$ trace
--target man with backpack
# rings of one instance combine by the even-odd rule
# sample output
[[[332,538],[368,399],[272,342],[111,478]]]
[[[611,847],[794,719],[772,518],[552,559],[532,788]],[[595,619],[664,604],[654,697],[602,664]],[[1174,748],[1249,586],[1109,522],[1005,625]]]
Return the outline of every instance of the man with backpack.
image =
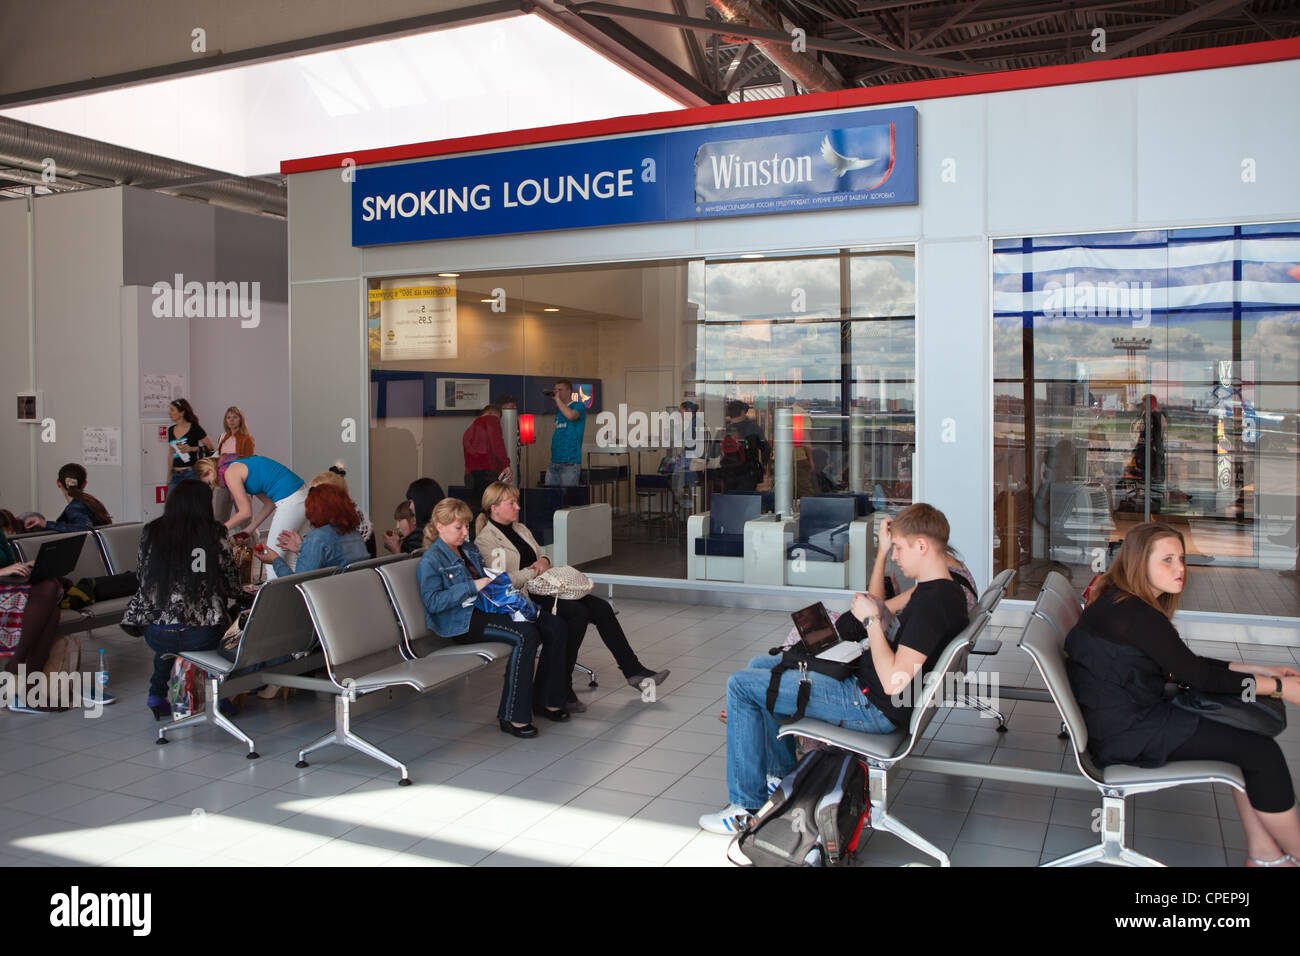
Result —
[[[750,407],[746,402],[732,399],[726,402],[724,409],[725,424],[718,434],[716,454],[719,459],[719,470],[724,492],[756,490],[758,483],[763,479],[771,453],[770,447],[756,423],[746,417]]]
[[[951,577],[948,566],[949,523],[941,511],[926,503],[915,503],[897,514],[889,530],[895,563],[918,583],[909,602],[899,615],[899,627],[892,643],[886,636],[880,619],[882,603],[868,594],[856,594],[849,612],[835,622],[840,638],[864,643],[853,673],[841,681],[808,668],[804,715],[860,732],[878,734],[908,728],[912,708],[907,686],[931,667],[938,652],[968,624],[968,614],[963,590]],[[769,684],[782,655],[769,655],[752,660],[748,668],[732,675],[727,682],[727,778],[729,805],[719,812],[700,816],[700,827],[713,833],[734,834],[746,826],[766,801],[770,780],[785,778],[796,765],[793,740],[777,738],[778,718],[796,714],[800,701],[801,672],[796,667],[782,672],[769,712]]]

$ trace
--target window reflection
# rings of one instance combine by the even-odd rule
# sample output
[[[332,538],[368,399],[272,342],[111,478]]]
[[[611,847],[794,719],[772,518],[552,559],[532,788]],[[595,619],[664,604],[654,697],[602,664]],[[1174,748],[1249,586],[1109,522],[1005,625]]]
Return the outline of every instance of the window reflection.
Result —
[[[1300,283],[1292,273],[1300,259],[1300,227],[1284,224],[996,241],[994,245],[994,341],[995,567],[1018,567],[1020,583],[1032,586],[1050,569],[1065,571],[1080,589],[1107,562],[1128,528],[1147,518],[1165,521],[1185,534],[1190,564],[1200,565],[1183,596],[1183,608],[1294,616],[1300,611],[1296,587],[1297,390]]]
[[[450,493],[468,495],[460,440],[478,407],[445,408],[434,399],[463,379],[467,396],[513,392],[520,413],[534,415],[535,443],[518,447],[517,482],[535,490],[546,472],[557,427],[556,406],[542,392],[560,378],[591,384],[594,394],[584,434],[578,497],[566,504],[608,503],[612,511],[613,555],[581,565],[589,570],[671,577],[686,576],[687,518],[708,511],[713,495],[747,486],[772,507],[776,411],[789,407],[800,417],[791,478],[794,497],[855,491],[877,509],[910,502],[915,432],[915,266],[911,248],[783,255],[754,259],[683,260],[461,275],[456,280],[457,355],[416,361],[383,361],[379,312],[372,302],[367,311],[371,377],[371,512],[389,514],[414,476],[434,477]],[[724,465],[728,402],[742,402],[732,428],[754,433],[763,448],[751,475],[740,479]],[[371,289],[404,284],[400,277],[370,280]],[[447,264],[437,263],[422,275],[437,275]]]

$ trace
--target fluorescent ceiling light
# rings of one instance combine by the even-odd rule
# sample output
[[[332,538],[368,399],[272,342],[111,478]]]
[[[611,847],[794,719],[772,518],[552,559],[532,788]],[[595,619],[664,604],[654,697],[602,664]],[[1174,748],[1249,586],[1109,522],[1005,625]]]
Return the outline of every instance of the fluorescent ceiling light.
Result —
[[[1,111],[2,116],[245,176],[276,173],[282,160],[677,109],[680,105],[542,18],[525,15],[149,83]]]

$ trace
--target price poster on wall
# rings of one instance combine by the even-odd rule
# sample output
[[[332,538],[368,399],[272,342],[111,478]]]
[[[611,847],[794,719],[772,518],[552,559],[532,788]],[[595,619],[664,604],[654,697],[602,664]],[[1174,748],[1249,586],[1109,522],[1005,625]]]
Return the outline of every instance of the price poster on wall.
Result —
[[[165,414],[172,401],[185,395],[186,377],[180,374],[158,373],[143,373],[141,377],[141,411],[143,415]]]
[[[121,428],[116,426],[88,426],[83,429],[82,442],[82,464],[87,465],[121,465]]]
[[[457,292],[455,279],[429,277],[406,278],[383,281],[380,288],[369,291],[369,300],[380,304],[380,361],[403,361],[457,358]]]

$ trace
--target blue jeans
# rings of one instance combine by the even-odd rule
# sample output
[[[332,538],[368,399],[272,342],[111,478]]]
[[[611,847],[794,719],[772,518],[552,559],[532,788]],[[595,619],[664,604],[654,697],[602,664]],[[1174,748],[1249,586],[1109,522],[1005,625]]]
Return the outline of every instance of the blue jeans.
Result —
[[[190,467],[175,470],[171,476],[168,485],[168,495],[172,491],[179,482],[183,480],[197,478],[197,473],[194,468]]]
[[[581,466],[580,463],[553,462],[549,463],[545,481],[546,487],[575,486],[579,484]]]
[[[507,615],[486,613],[476,608],[472,614],[483,624],[482,633],[476,640],[473,619],[470,634],[453,638],[457,643],[500,642],[512,647],[503,682],[503,690],[498,711],[498,719],[523,724],[531,722],[535,704],[545,707],[562,708],[565,702],[564,677],[566,633],[561,623],[547,616],[540,616],[537,623],[512,621]]]
[[[168,681],[174,660],[164,658],[164,654],[176,654],[183,651],[210,650],[217,647],[226,629],[226,625],[218,625],[202,627],[189,627],[181,625],[145,626],[144,641],[155,653],[154,666],[149,686],[149,696],[155,698],[166,698]]]
[[[727,777],[729,802],[749,810],[760,807],[767,800],[766,779],[767,774],[784,777],[794,769],[796,762],[793,736],[777,739],[778,719],[766,710],[766,696],[772,670],[781,660],[780,655],[764,655],[751,661],[748,668],[732,675],[727,682]],[[809,672],[808,677],[812,685],[805,715],[853,730],[868,733],[887,733],[895,730],[895,725],[862,694],[855,676],[839,682],[824,675]],[[775,710],[784,717],[796,712],[797,693],[800,676],[796,669],[782,674]]]

